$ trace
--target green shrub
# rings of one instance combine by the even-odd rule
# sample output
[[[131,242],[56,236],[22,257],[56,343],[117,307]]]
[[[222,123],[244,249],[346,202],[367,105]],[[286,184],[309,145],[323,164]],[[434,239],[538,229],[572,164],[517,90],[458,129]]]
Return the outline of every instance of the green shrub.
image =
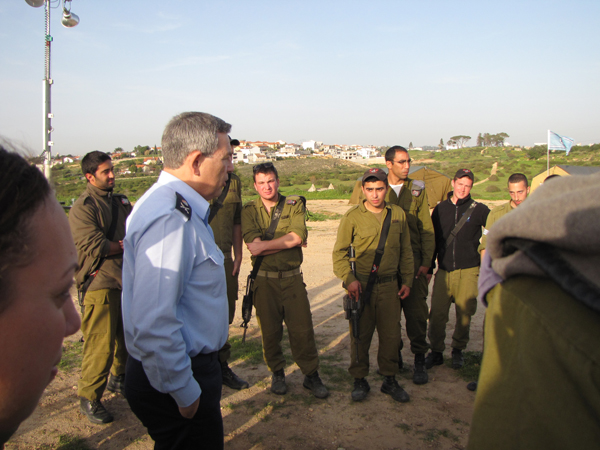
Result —
[[[499,181],[499,179],[497,175],[492,175],[489,177],[489,181],[493,181],[494,182]]]
[[[500,188],[494,185],[489,185],[491,186],[487,186],[485,190],[487,192],[499,192],[501,191]]]

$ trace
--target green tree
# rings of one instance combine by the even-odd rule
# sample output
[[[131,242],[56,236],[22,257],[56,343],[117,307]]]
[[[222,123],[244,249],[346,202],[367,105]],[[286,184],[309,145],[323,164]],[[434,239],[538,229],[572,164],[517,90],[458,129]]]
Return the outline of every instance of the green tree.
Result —
[[[443,150],[444,146],[443,138],[441,138],[439,144],[438,143],[438,148],[441,150]]]
[[[412,149],[413,148],[413,144],[411,141],[409,144],[409,149]]]
[[[477,145],[478,147],[483,146],[484,143],[483,138],[481,133],[479,133],[477,139]]]
[[[453,141],[457,144],[459,148],[463,148],[464,146],[471,138],[470,136],[462,135],[458,135],[450,138]]]

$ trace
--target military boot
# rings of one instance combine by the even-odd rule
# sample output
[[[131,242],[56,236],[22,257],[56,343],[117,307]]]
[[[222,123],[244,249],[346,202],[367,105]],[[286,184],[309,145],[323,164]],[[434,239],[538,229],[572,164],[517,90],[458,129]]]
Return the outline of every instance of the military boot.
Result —
[[[118,393],[125,396],[125,375],[123,374],[117,376],[110,374],[108,382],[106,388],[109,392]]]
[[[284,370],[281,369],[273,373],[272,378],[271,391],[278,395],[283,395],[287,393],[287,386],[286,386]]]
[[[91,401],[87,399],[82,397],[80,400],[80,410],[90,421],[95,424],[104,424],[112,422],[114,418],[105,408],[102,404],[100,400]]]
[[[249,388],[249,383],[236,375],[229,366],[227,362],[221,363],[222,377],[222,383],[227,386],[233,389],[240,390],[244,389]]]
[[[425,355],[422,353],[415,354],[414,364],[413,383],[419,385],[428,383],[428,376],[425,365]]]
[[[353,401],[361,401],[365,399],[367,395],[370,390],[369,382],[364,378],[355,378],[354,383],[354,387],[352,392],[351,397]]]
[[[385,376],[384,381],[381,387],[381,391],[385,394],[390,395],[396,401],[404,403],[409,401],[409,396],[403,388],[399,386],[394,376]]]
[[[431,351],[425,358],[425,364],[427,369],[431,369],[434,365],[442,365],[444,361],[443,355],[441,352]]]
[[[317,398],[323,399],[329,396],[329,392],[322,382],[317,371],[316,371],[311,375],[305,376],[303,386],[307,389],[311,390],[313,395]]]
[[[456,370],[462,368],[464,364],[464,358],[462,352],[462,350],[454,348],[453,347],[452,354],[452,368]]]

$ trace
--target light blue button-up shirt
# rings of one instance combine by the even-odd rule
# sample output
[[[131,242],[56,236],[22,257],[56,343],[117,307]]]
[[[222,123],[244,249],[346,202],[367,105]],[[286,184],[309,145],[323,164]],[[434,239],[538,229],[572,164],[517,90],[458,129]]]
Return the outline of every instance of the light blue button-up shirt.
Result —
[[[191,187],[173,175],[162,171],[158,180],[138,201],[128,219],[124,248],[122,304],[125,339],[129,354],[141,362],[152,386],[161,392],[170,394],[180,407],[190,406],[201,394],[201,388],[192,375],[191,358],[198,354],[218,351],[226,341],[228,333],[228,307],[223,254],[215,243],[212,231],[208,224],[209,203]],[[182,205],[177,193],[185,200]]]

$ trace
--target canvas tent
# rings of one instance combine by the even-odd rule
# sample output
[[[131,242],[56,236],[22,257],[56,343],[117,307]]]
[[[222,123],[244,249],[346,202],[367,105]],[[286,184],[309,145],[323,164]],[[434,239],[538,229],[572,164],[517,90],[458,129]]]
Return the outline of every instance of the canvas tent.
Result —
[[[411,166],[409,173],[409,177],[416,180],[423,180],[425,184],[430,208],[434,208],[439,203],[447,198],[447,194],[452,191],[451,178],[446,175],[425,166]],[[362,196],[361,183],[362,175],[355,184],[354,189],[348,204],[358,204],[359,200]],[[382,169],[387,172],[387,167]]]
[[[564,165],[557,165],[549,168],[549,174],[546,170],[533,177],[531,184],[531,193],[540,186],[549,175],[569,176],[572,175],[588,175],[596,173],[600,171],[600,167],[596,166],[586,166]]]

